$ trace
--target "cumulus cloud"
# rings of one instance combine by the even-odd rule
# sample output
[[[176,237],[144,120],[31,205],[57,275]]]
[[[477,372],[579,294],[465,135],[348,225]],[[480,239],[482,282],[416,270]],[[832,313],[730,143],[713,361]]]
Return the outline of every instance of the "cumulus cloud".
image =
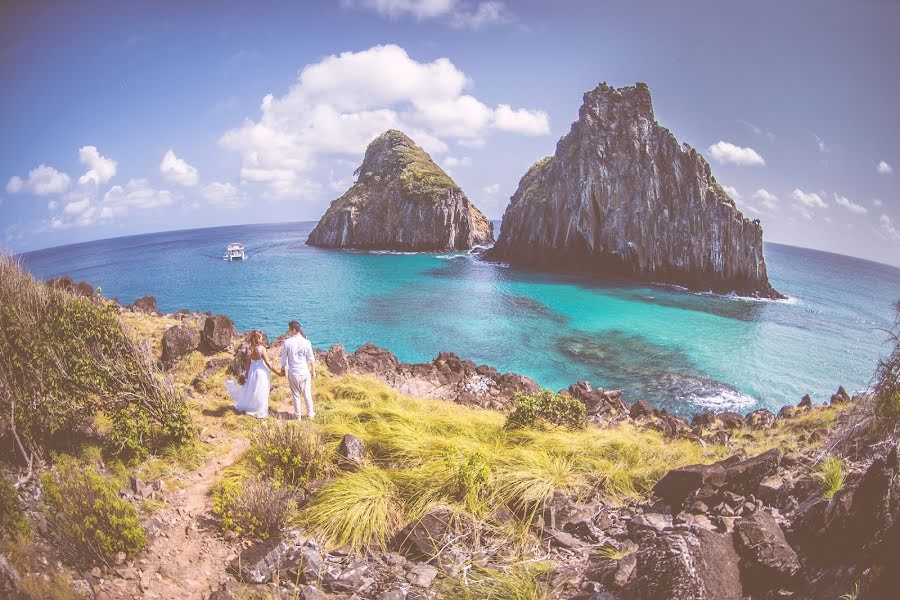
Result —
[[[203,187],[201,194],[204,200],[211,205],[220,208],[237,208],[245,205],[246,201],[245,195],[235,186],[230,183],[213,182]]]
[[[722,186],[724,190],[732,199],[737,200],[743,199],[741,193],[734,187],[725,185]]]
[[[452,169],[458,167],[467,167],[471,166],[472,162],[469,156],[458,157],[452,156],[447,156],[442,162],[443,166],[448,169]]]
[[[67,174],[45,164],[41,164],[30,171],[26,179],[16,176],[11,177],[6,186],[6,191],[10,194],[17,194],[22,193],[43,196],[63,193],[69,187],[70,179]]]
[[[877,168],[877,173],[885,175],[892,174],[893,170],[892,166],[883,160],[878,163]]]
[[[172,193],[166,190],[158,190],[152,187],[146,179],[132,179],[124,186],[117,185],[112,187],[100,198],[92,187],[85,187],[74,190],[64,196],[62,214],[54,217],[48,226],[53,229],[61,229],[90,226],[106,223],[136,212],[153,210],[173,204],[175,199]]]
[[[878,208],[883,206],[883,201],[879,199],[875,198],[877,199],[873,199],[872,204],[874,207]]]
[[[465,91],[473,85],[469,78],[445,57],[425,64],[412,59],[403,48],[393,44],[330,56],[303,69],[294,85],[281,98],[270,94],[262,99],[258,121],[249,120],[239,127],[228,131],[219,139],[222,146],[240,153],[242,158],[241,181],[265,184],[267,196],[297,196],[312,186],[303,174],[314,166],[319,157],[329,155],[359,157],[372,139],[389,128],[402,129],[425,149],[434,154],[446,153],[451,142],[477,147],[493,129],[528,135],[541,135],[550,132],[546,112],[499,105],[493,109]]]
[[[477,29],[488,25],[506,23],[514,21],[514,16],[505,3],[498,0],[490,0],[474,3],[455,0],[344,0],[343,5],[350,7],[356,7],[371,10],[383,17],[392,19],[411,18],[422,21],[427,20],[440,19],[455,27]]]
[[[879,229],[883,236],[890,240],[896,241],[900,241],[900,233],[891,218],[887,214],[882,214],[879,219]]]
[[[498,193],[500,189],[500,183],[495,183],[486,186],[482,188],[483,192],[488,195],[494,195]]]
[[[197,169],[182,159],[177,157],[171,148],[164,155],[159,167],[160,171],[164,178],[171,182],[186,186],[195,186],[198,182],[199,178]]]
[[[778,209],[779,198],[774,194],[763,188],[760,188],[753,193],[753,199],[764,209],[768,211],[773,211]]]
[[[839,195],[835,192],[834,197],[835,204],[839,205],[856,214],[864,214],[868,213],[868,209],[860,204],[855,203],[846,197]]]
[[[96,147],[90,146],[84,146],[79,149],[79,159],[82,164],[88,167],[88,171],[81,176],[77,182],[81,185],[87,185],[91,184],[98,185],[110,180],[117,173],[117,162],[101,155]]]
[[[711,157],[721,164],[725,164],[729,163],[741,166],[760,166],[765,165],[765,161],[757,151],[749,147],[741,147],[725,141],[720,141],[708,147],[708,152]]]
[[[813,219],[813,209],[822,208],[826,208],[828,205],[818,194],[810,192],[805,192],[799,189],[794,189],[790,196],[794,201],[792,208],[800,214],[800,216],[807,220]]]

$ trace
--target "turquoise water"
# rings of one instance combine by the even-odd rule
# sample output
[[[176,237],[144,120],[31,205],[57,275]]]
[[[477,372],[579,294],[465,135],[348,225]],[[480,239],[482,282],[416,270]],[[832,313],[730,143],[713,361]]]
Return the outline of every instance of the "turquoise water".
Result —
[[[285,331],[287,321],[297,317],[317,348],[339,342],[352,351],[367,340],[391,350],[404,362],[428,361],[441,349],[497,368],[526,374],[555,390],[582,378],[602,387],[622,387],[629,402],[644,399],[683,415],[705,408],[749,410],[757,406],[777,407],[808,394],[823,402],[842,383],[850,392],[867,386],[876,362],[886,348],[884,331],[893,318],[892,303],[900,297],[900,269],[858,259],[769,243],[766,252],[772,284],[792,299],[784,303],[688,294],[671,288],[606,283],[579,276],[539,274],[481,262],[469,255],[399,254],[334,251],[307,247],[304,242],[314,223],[230,227],[162,233],[97,241],[23,254],[24,266],[42,278],[66,274],[101,286],[104,294],[126,303],[146,294],[155,295],[163,312],[183,307],[230,314],[240,329],[260,328],[273,336]],[[247,245],[248,261],[232,263],[221,259],[227,242],[240,241]]]

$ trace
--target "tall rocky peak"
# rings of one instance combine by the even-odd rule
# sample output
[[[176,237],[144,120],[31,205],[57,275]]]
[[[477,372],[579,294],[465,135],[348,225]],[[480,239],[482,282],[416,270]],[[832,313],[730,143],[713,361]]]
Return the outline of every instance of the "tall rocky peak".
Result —
[[[416,251],[443,251],[466,250],[493,242],[493,226],[467,198],[459,187],[431,158],[428,154],[401,131],[389,130],[371,142],[357,171],[358,180],[346,193],[332,203],[308,238],[307,244],[328,247]]]
[[[712,175],[710,167],[701,154],[686,144],[680,144],[670,132],[655,121],[650,90],[644,83],[618,88],[603,83],[585,94],[578,120],[558,143],[554,156],[540,160],[523,176],[503,218],[499,239],[486,258],[526,267],[553,270],[585,270],[608,276],[682,285],[694,289],[767,297],[782,297],[768,282],[760,222],[746,219]]]

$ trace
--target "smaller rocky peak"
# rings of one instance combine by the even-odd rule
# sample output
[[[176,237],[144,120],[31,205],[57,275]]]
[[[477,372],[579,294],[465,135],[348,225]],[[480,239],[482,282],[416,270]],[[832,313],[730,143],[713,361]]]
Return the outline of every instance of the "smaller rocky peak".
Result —
[[[655,122],[652,100],[648,84],[639,82],[632,86],[614,87],[602,81],[596,88],[585,93],[583,99],[580,116],[584,116],[587,111],[601,118],[610,114],[627,115],[631,117],[642,117]]]

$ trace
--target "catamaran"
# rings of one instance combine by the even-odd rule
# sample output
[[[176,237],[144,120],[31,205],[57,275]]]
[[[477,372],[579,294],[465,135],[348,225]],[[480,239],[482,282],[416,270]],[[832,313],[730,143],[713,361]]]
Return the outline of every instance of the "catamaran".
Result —
[[[225,258],[230,261],[235,260],[244,260],[245,258],[244,244],[240,243],[230,243],[227,247],[226,254]]]

